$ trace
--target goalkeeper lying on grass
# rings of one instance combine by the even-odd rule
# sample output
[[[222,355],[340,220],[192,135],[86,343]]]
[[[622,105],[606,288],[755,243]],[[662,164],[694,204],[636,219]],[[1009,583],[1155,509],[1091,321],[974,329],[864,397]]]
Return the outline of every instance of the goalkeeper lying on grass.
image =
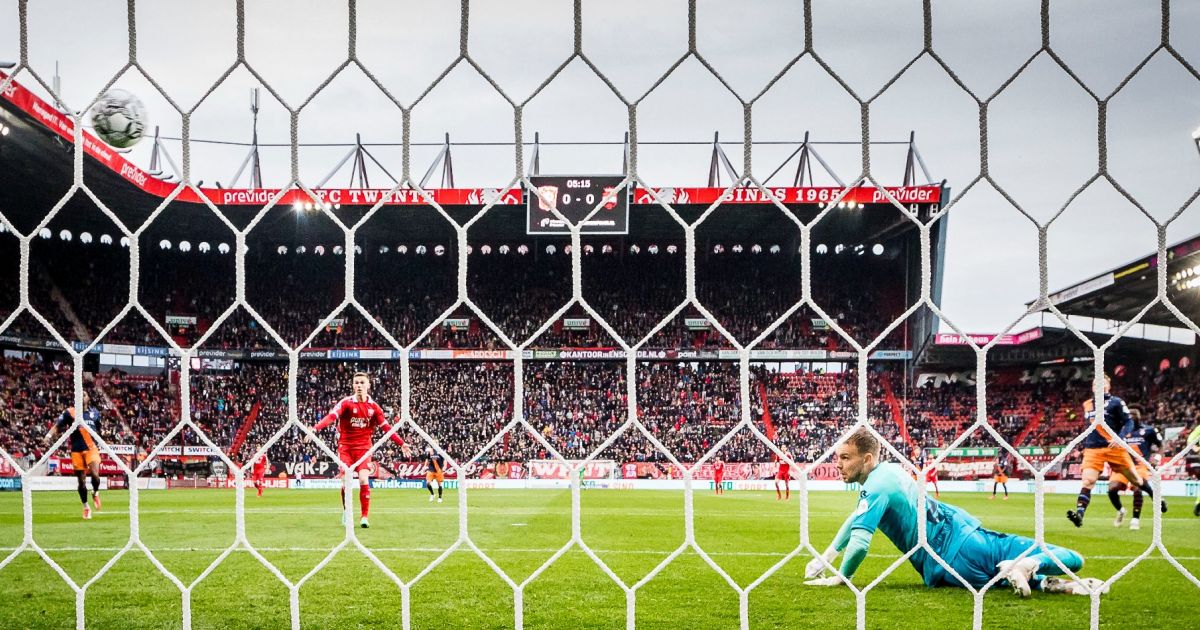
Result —
[[[873,534],[878,528],[904,554],[918,545],[918,497],[921,490],[900,465],[879,462],[880,444],[867,429],[860,427],[836,451],[836,465],[845,482],[862,484],[859,502],[821,558],[814,558],[806,567],[806,586],[834,586],[852,578],[868,552]],[[998,575],[1003,576],[1017,594],[1027,598],[1033,590],[1087,595],[1089,589],[1103,588],[1103,582],[1092,577],[1077,581],[1053,577],[1064,573],[1055,559],[1073,573],[1083,566],[1083,559],[1077,552],[1047,544],[1048,553],[1036,548],[1023,558],[1018,557],[1036,543],[1034,539],[982,529],[979,520],[959,508],[926,498],[926,533],[929,546],[972,587],[979,588]],[[960,582],[924,550],[917,548],[909,560],[928,586],[962,586]],[[839,575],[821,577],[825,570],[844,551]]]

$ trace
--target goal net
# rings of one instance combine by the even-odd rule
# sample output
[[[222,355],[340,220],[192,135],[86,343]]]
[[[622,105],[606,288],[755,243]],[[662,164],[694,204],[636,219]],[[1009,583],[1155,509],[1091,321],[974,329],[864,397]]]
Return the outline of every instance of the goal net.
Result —
[[[1102,406],[1109,346],[1062,311],[1050,290],[1051,224],[1014,198],[994,176],[993,116],[1021,78],[1046,64],[1070,78],[1095,110],[1099,165],[1057,210],[1063,212],[1101,180],[1154,224],[1157,260],[1169,260],[1167,230],[1198,193],[1166,220],[1151,215],[1108,169],[1111,101],[1157,58],[1178,64],[1189,83],[1198,72],[1172,44],[1170,1],[1161,3],[1161,37],[1110,92],[1091,87],[1056,50],[1050,2],[1040,6],[1040,43],[991,90],[979,89],[940,50],[939,10],[928,0],[911,8],[921,37],[903,63],[869,91],[844,80],[808,0],[800,5],[789,55],[752,91],[710,61],[697,30],[706,5],[694,0],[647,37],[673,36],[683,46],[663,71],[632,91],[587,52],[589,4],[575,0],[564,19],[533,20],[537,28],[570,32],[567,54],[520,93],[492,74],[471,43],[478,3],[462,0],[449,64],[439,62],[412,97],[400,98],[376,73],[380,60],[360,55],[359,40],[371,20],[356,0],[346,3],[346,52],[316,86],[302,90],[261,73],[247,48],[249,5],[236,1],[230,34],[233,64],[188,107],[158,88],[155,65],[138,51],[140,38],[165,26],[142,21],[136,0],[126,2],[127,60],[86,103],[63,103],[31,37],[31,2],[18,0],[5,17],[17,42],[15,65],[3,70],[0,158],[45,141],[69,150],[23,166],[32,186],[63,186],[46,207],[17,195],[0,215],[16,272],[3,283],[5,380],[31,395],[0,421],[0,489],[20,490],[20,506],[3,513],[21,527],[0,561],[0,579],[36,555],[72,593],[77,628],[87,626],[123,556],[139,554],[179,592],[182,627],[197,626],[195,594],[245,553],[287,594],[288,624],[301,628],[304,587],[347,554],[362,554],[398,596],[400,626],[418,625],[420,588],[461,553],[476,557],[511,593],[511,626],[548,623],[529,599],[568,553],[584,555],[616,596],[627,627],[677,618],[654,605],[654,587],[684,555],[734,595],[740,628],[753,626],[760,592],[818,556],[829,538],[813,492],[845,490],[833,452],[857,427],[870,430],[891,462],[948,490],[988,491],[998,460],[1032,498],[1034,553],[1046,549],[1047,500],[1071,470],[1069,456],[1101,422],[1065,415],[1085,397]],[[940,307],[949,215],[966,194],[989,189],[1036,234],[1039,295],[1003,333],[985,338],[965,334]],[[713,139],[708,186],[669,187],[646,173],[662,146],[662,132],[639,122],[683,66],[696,68],[730,103],[743,134],[732,145]],[[76,436],[100,452],[104,488],[128,492],[128,532],[110,544],[115,553],[82,576],[62,569],[62,553],[84,553],[44,542],[42,512],[60,509],[41,489],[75,490],[75,478],[57,473],[92,466],[69,455]],[[978,150],[979,170],[954,190],[929,176],[914,141],[882,142],[877,121],[920,114],[921,103],[888,101],[888,94],[918,71],[948,82],[967,107]],[[534,137],[530,121],[560,76],[591,85],[618,104],[625,140],[587,148],[622,162],[603,176],[545,176],[540,169],[558,147]],[[679,498],[680,540],[634,578],[588,539],[585,491],[658,490]],[[797,537],[752,576],[734,575],[698,532],[707,495],[726,489],[797,502],[785,516]],[[346,188],[300,176],[315,107],[354,117],[355,102],[323,103],[323,96],[351,71],[388,104],[402,140],[389,148],[355,143],[337,165],[354,170]],[[207,115],[204,103],[235,73],[261,83],[252,112],[278,111],[285,147],[254,141],[229,185],[204,185],[196,164],[211,147],[191,132]],[[464,101],[496,99],[506,107],[505,142],[480,142],[481,162],[505,164],[502,186],[455,188],[450,143],[417,142],[412,129],[450,83]],[[1030,411],[1045,401],[1024,382],[988,380],[989,358],[1035,312],[1060,323],[1074,343],[1087,345],[1086,374],[1054,383],[1057,408]],[[516,507],[487,503],[498,490],[569,490],[563,539],[530,572],[509,572],[500,557],[532,550],[481,545],[473,536]],[[150,164],[138,165],[95,137],[87,111],[110,89],[134,80],[170,106],[181,121],[178,161],[145,129]],[[785,114],[769,95],[803,63],[823,75],[820,97],[837,100],[860,136],[844,146],[755,142]],[[412,533],[412,546],[375,549],[365,533],[371,487],[416,492],[454,506],[445,546]],[[179,572],[153,552],[143,521],[156,511],[231,516],[227,540],[199,570]],[[307,520],[328,517],[299,507],[269,524],[254,495],[296,489],[342,490],[342,519],[335,544],[308,571],[285,572],[273,555],[310,547]],[[857,628],[873,624],[878,587],[919,551],[963,581],[925,537],[926,494],[922,494],[918,547],[847,589]],[[917,390],[912,364],[940,332],[952,336],[977,378]],[[1200,580],[1164,546],[1164,517],[1149,507],[1150,543],[1194,599]],[[1137,451],[1155,489],[1184,484],[1187,447],[1151,463]],[[1200,331],[1172,301],[1164,265],[1151,302],[1138,314],[1170,312],[1184,330]],[[1100,627],[1102,594],[1148,557],[1141,553],[1087,594],[1089,625]],[[965,585],[975,629],[1003,614],[984,606],[999,576],[980,589]],[[217,508],[164,503],[153,494],[166,489],[209,491]],[[879,172],[874,156],[897,148],[908,158],[902,186]],[[387,421],[357,450],[346,446],[347,425]],[[840,177],[821,151],[853,150],[854,177]],[[397,571],[388,559],[401,552],[431,552],[418,571]],[[363,371],[379,409],[346,400]],[[763,154],[796,170],[792,186],[776,186]],[[262,543],[254,528],[292,531],[291,543]],[[38,446],[45,429],[69,407],[51,445]],[[545,514],[531,512],[511,527],[534,529]],[[91,406],[105,409],[103,430],[87,424]],[[260,170],[276,165],[279,183],[264,186]],[[688,102],[672,102],[669,116],[690,117]],[[639,514],[637,506],[617,504],[611,512]],[[514,28],[513,42],[539,37]],[[69,248],[89,246],[87,263]],[[854,212],[891,217],[876,224]],[[412,158],[435,162],[424,174]],[[619,534],[637,539],[637,524]]]

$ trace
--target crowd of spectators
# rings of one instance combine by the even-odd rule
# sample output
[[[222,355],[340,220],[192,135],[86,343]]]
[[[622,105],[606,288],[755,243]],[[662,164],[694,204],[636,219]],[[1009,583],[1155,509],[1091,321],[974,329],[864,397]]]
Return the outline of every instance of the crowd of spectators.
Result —
[[[409,371],[411,425],[402,422],[397,432],[420,453],[427,433],[457,460],[518,461],[563,456],[637,462],[696,461],[725,440],[716,455],[728,461],[768,461],[774,450],[748,429],[732,434],[747,406],[752,424],[797,461],[822,458],[850,425],[863,415],[900,453],[915,453],[952,444],[977,418],[976,386],[954,381],[916,388],[900,364],[874,365],[866,375],[866,400],[859,401],[857,372],[756,365],[750,379],[749,400],[743,401],[737,362],[640,362],[634,375],[638,420],[664,450],[632,427],[595,452],[629,420],[629,382],[621,362],[524,361],[522,406],[525,422],[500,435],[514,418],[512,363],[413,361]],[[346,253],[330,244],[305,248],[259,243],[251,247],[244,264],[248,305],[290,345],[323,348],[384,347],[388,342],[353,307],[332,311],[344,298]],[[545,326],[531,347],[612,347],[616,341],[593,320],[581,328],[565,326],[565,319],[593,319],[579,304],[550,320],[572,297],[571,259],[559,238],[469,252],[466,292],[475,305],[517,345]],[[139,302],[177,343],[190,346],[207,334],[205,348],[279,349],[265,327],[243,308],[218,323],[235,298],[235,257],[221,251],[143,246],[137,280]],[[284,431],[290,407],[287,363],[243,360],[192,366],[189,416],[205,437],[239,463],[271,440],[270,456],[276,462],[312,462],[327,456],[295,426]],[[828,318],[859,343],[868,344],[905,310],[911,293],[902,262],[854,252],[813,255],[810,269],[811,297],[826,315],[804,306],[762,339],[757,348],[849,350],[851,345],[830,328]],[[54,234],[33,241],[30,260],[29,302],[68,340],[92,341],[125,306],[130,294],[130,251],[119,244],[65,240]],[[591,236],[582,263],[582,296],[628,345],[640,341],[685,300],[687,280],[681,242],[650,244]],[[411,344],[458,300],[458,256],[450,242],[355,252],[355,298],[400,344]],[[715,250],[707,243],[696,257],[695,298],[742,345],[755,339],[801,298],[800,257],[787,251]],[[0,361],[0,447],[24,466],[44,456],[43,437],[54,418],[73,402],[73,376],[66,355],[6,349]],[[107,443],[132,445],[142,457],[169,437],[184,417],[178,365],[156,372],[129,373],[109,368],[84,378],[84,387],[104,416],[101,434]],[[1086,427],[1080,403],[1091,395],[1090,380],[1000,380],[987,384],[987,421],[1013,446],[1066,444]],[[1200,412],[1200,373],[1188,364],[1119,368],[1113,388],[1159,427],[1193,427]],[[310,427],[348,392],[352,373],[367,370],[375,381],[373,396],[400,422],[402,368],[395,362],[303,361],[297,379],[297,419]],[[434,325],[417,347],[495,349],[504,346],[472,310],[462,305],[448,315],[455,325]],[[731,345],[715,328],[694,324],[705,315],[688,305],[645,344],[648,348],[715,349]],[[162,346],[165,340],[136,312],[131,312],[104,335],[103,342]],[[48,332],[27,314],[3,332],[45,340]],[[906,325],[893,330],[878,348],[911,349]],[[170,437],[172,445],[199,446],[206,441],[188,427]],[[384,443],[376,457],[384,463],[406,459],[393,444]],[[977,430],[962,446],[997,446],[993,437]],[[15,259],[15,240],[0,237],[0,257]],[[14,287],[19,282],[10,264],[0,276]],[[1183,448],[1178,437],[1165,450],[1173,454]],[[333,445],[333,428],[320,436]]]
[[[578,459],[591,454],[629,419],[624,364],[611,362],[526,362],[524,370],[524,410],[529,429],[519,425],[493,441],[512,420],[513,365],[506,362],[412,362],[410,418],[456,459],[504,460],[543,459],[553,456],[542,440],[564,457]],[[679,461],[694,461],[707,453],[739,423],[742,411],[736,362],[642,362],[637,369],[638,420]],[[821,457],[859,414],[855,371],[827,373],[804,371],[780,373],[757,365],[750,378],[750,420],[781,449],[798,460],[811,461]],[[246,362],[231,370],[195,370],[191,378],[191,416],[197,426],[235,461],[241,462],[280,431],[288,415],[286,363]],[[947,446],[975,420],[975,386],[951,383],[902,391],[901,372],[881,368],[868,373],[866,417],[902,454]],[[33,352],[6,357],[0,365],[0,445],[13,456],[35,460],[43,454],[41,439],[53,418],[73,402],[70,364]],[[110,443],[131,444],[143,455],[168,436],[180,420],[180,391],[169,375],[134,375],[109,370],[87,380],[87,390],[106,417],[102,436]],[[1082,429],[1082,420],[1075,415],[1068,433],[1054,417],[1069,413],[1087,393],[1087,385],[1058,382],[1051,384],[989,385],[989,423],[1013,445],[1065,443]],[[298,419],[311,426],[348,392],[353,371],[364,370],[373,375],[375,396],[397,421],[400,416],[400,365],[389,363],[302,362],[298,382]],[[1195,405],[1196,376],[1189,369],[1162,377],[1148,414],[1160,426],[1189,426],[1188,409]],[[665,462],[668,457],[633,427],[595,455],[602,459]],[[725,442],[716,454],[729,461],[767,461],[774,453],[759,437],[744,429]],[[294,427],[273,442],[270,458],[280,461],[311,461],[324,455]],[[402,423],[398,433],[420,451],[426,444],[415,427]],[[167,444],[202,445],[201,438],[185,428]],[[997,446],[991,436],[977,431],[963,446]],[[380,448],[380,460],[401,461],[404,457],[389,443]],[[321,436],[333,445],[332,428]]]
[[[146,451],[151,449],[176,426],[181,416],[179,402],[178,387],[171,384],[168,375],[125,374],[119,371],[111,371],[94,376],[96,395],[92,395],[92,404],[104,410],[106,416],[104,439],[113,443],[133,444],[136,448]]]
[[[781,448],[800,461],[814,461],[831,448],[838,437],[859,418],[858,386],[858,372],[853,370],[829,373],[803,371],[780,373],[763,369],[757,371],[765,391],[767,408],[778,436],[775,441]],[[910,446],[903,442],[898,426],[887,403],[887,380],[894,375],[889,371],[870,371],[867,376],[867,399],[866,410],[868,422],[903,453]]]
[[[119,314],[129,299],[129,251],[118,246],[65,242],[53,239],[35,239],[31,247],[30,260],[30,305],[46,318],[66,340],[90,341]],[[11,332],[44,338],[47,332],[32,319],[22,321],[28,329],[18,329]],[[74,320],[63,307],[65,303],[73,313]],[[82,328],[75,326],[76,321],[82,324]]]
[[[387,253],[367,252],[356,258],[356,297],[358,302],[381,323],[386,330],[402,345],[408,345],[457,301],[457,258],[446,255],[399,255],[392,252]],[[367,345],[371,340],[360,337],[364,332],[360,329],[347,328],[336,337],[318,336],[311,345],[317,347],[350,347]],[[465,338],[447,338],[446,345],[468,345]],[[441,327],[437,327],[432,334],[441,336]]]
[[[332,250],[278,253],[272,247],[257,246],[246,255],[246,294],[249,305],[291,346],[330,347],[387,347],[387,340],[353,309],[333,311],[345,296],[345,255]],[[68,339],[91,341],[128,301],[129,251],[121,246],[49,239],[37,241],[32,262],[31,303]],[[457,257],[451,248],[418,250],[414,244],[406,253],[371,251],[355,255],[356,299],[402,346],[411,343],[457,301]],[[595,248],[583,258],[583,297],[628,344],[636,343],[685,300],[684,257],[661,246],[637,248],[637,254],[619,245],[607,254]],[[571,262],[562,250],[550,255],[537,245],[521,255],[513,245],[507,254],[474,250],[468,258],[467,296],[515,343],[523,343],[571,299]],[[749,343],[800,299],[799,255],[727,253],[697,256],[696,298],[739,343]],[[179,345],[193,345],[234,302],[234,257],[225,253],[144,249],[139,274],[139,302]],[[815,256],[811,275],[813,300],[857,342],[868,343],[905,309],[904,282],[880,258],[851,256]],[[759,347],[846,350],[851,346],[805,305],[763,340]],[[227,320],[206,340],[205,347],[259,349],[279,345],[241,308],[237,319]],[[471,320],[465,330],[436,326],[421,346],[497,348],[501,344],[473,312],[463,308],[449,317]],[[691,306],[650,340],[649,346],[718,348],[731,345],[713,328],[704,332],[686,326],[684,320],[704,317]],[[616,341],[593,320],[584,331],[564,328],[559,318],[532,345],[537,346],[613,346]],[[133,311],[106,334],[104,341],[164,346],[162,336]],[[48,335],[30,319],[23,319],[10,332],[36,337]],[[896,349],[906,345],[905,326],[898,327],[881,347]],[[565,318],[591,317],[576,305]],[[168,325],[167,315],[185,318]]]
[[[5,356],[0,362],[0,447],[23,466],[37,460],[45,453],[42,438],[47,434],[50,423],[64,409],[73,403],[73,394],[70,363],[31,352],[16,356]]]
[[[224,449],[234,462],[244,462],[282,427],[287,417],[288,403],[288,377],[286,364],[269,362],[246,362],[236,371],[228,374],[214,369],[193,374],[190,398],[192,420],[214,444]],[[243,425],[248,431],[242,433]]]
[[[685,299],[686,291],[683,256],[660,253],[652,256],[648,252],[635,255],[592,255],[584,257],[582,264],[582,295],[628,344],[633,345],[652,330]],[[665,335],[655,336],[655,345],[684,347],[693,342],[679,321],[664,328]],[[591,334],[606,335],[598,326],[592,326]],[[571,345],[592,345],[585,342]]]

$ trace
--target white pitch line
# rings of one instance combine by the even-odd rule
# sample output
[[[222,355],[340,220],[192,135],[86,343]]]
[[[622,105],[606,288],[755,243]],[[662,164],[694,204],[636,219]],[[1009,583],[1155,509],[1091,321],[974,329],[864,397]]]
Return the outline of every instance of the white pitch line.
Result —
[[[229,547],[190,547],[158,548],[148,545],[152,553],[217,553],[225,551]],[[785,557],[789,552],[714,551],[705,550],[711,556],[752,557]],[[255,551],[263,552],[328,553],[331,547],[268,547],[256,546]],[[47,553],[70,552],[117,552],[125,547],[41,547]],[[552,548],[481,548],[486,553],[516,553],[549,554],[559,551],[560,547]],[[367,547],[373,552],[417,552],[440,553],[445,551],[445,547]],[[613,550],[592,549],[596,554],[619,555],[668,555],[675,549],[665,550]],[[1131,560],[1140,556],[1134,555],[1090,555],[1085,559],[1104,560]],[[900,557],[900,554],[890,553],[871,554],[872,557],[893,559]],[[1178,561],[1193,561],[1200,560],[1200,556],[1173,556]],[[0,552],[13,552],[17,547],[0,547]],[[1166,560],[1162,556],[1155,555],[1144,558],[1148,560]],[[474,553],[471,549],[459,548],[456,553]],[[574,547],[567,553],[584,553],[581,549]],[[243,547],[239,547],[233,551],[240,552],[248,551]]]
[[[570,510],[518,509],[500,507],[492,508],[482,508],[470,507],[471,513],[531,516],[544,516],[557,514],[565,519],[570,517]],[[681,509],[631,511],[614,508],[606,510],[584,510],[584,518],[604,515],[639,516],[644,517],[659,516],[677,518],[681,516]],[[320,508],[245,508],[244,513],[265,514],[340,514],[342,510],[336,507],[322,507]],[[405,514],[442,514],[457,517],[458,511],[456,507],[402,508],[385,508],[372,505],[370,513]],[[235,516],[235,512],[230,510],[177,509],[139,509],[139,514],[203,514]],[[773,513],[751,514],[757,520],[768,518],[786,518],[794,520],[799,519],[799,511]],[[129,514],[128,509],[106,509],[93,515],[101,516],[107,514]],[[733,520],[744,520],[747,514],[726,514],[721,517]],[[697,510],[697,517],[701,519],[714,519],[716,515],[705,515]],[[21,511],[0,511],[0,515],[20,515]],[[845,515],[848,511],[828,512],[828,515]],[[811,511],[810,514],[819,514]]]
[[[709,514],[698,508],[695,513],[698,528],[704,521],[731,520],[743,520],[751,515],[755,520],[776,519],[799,520],[799,511],[780,511]],[[581,516],[585,522],[596,517],[610,515],[644,517],[679,517],[682,511],[675,508],[659,510],[644,510],[630,511],[617,508],[595,509],[584,508]],[[471,513],[517,516],[551,516],[556,514],[569,519],[569,510],[526,509],[501,507],[470,507]],[[247,507],[243,511],[248,514],[340,514],[342,510],[336,507],[319,507],[255,508]],[[457,507],[385,507],[372,505],[372,513],[393,514],[437,514],[457,516]],[[186,514],[235,516],[234,510],[191,509],[181,508],[177,509],[140,509],[138,514]],[[989,515],[984,522],[1029,522],[1033,514],[1015,514],[1011,515]],[[850,510],[822,511],[809,509],[810,516],[845,516]],[[93,514],[97,516],[130,514],[127,509],[111,508]],[[0,510],[0,515],[21,515],[21,511],[10,511]]]

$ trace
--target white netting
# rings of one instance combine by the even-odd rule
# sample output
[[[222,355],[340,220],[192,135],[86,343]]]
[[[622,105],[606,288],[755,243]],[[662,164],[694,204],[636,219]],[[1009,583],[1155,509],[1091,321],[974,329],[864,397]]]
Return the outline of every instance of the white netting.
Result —
[[[637,352],[655,334],[676,318],[689,304],[710,321],[737,348],[740,383],[740,421],[697,462],[701,463],[715,455],[738,431],[750,431],[780,457],[790,461],[790,456],[774,445],[751,420],[750,351],[803,306],[824,317],[858,354],[858,405],[855,426],[866,426],[875,432],[868,419],[868,357],[894,328],[920,308],[927,308],[961,334],[931,298],[931,224],[954,206],[956,200],[977,186],[991,186],[1037,227],[1039,249],[1040,299],[1030,306],[1026,314],[1048,309],[1095,352],[1095,374],[1104,372],[1105,352],[1118,337],[1098,348],[1048,300],[1047,249],[1049,222],[1038,222],[993,178],[989,167],[988,120],[989,106],[1037,59],[1046,57],[1068,74],[1096,102],[1099,163],[1095,174],[1063,205],[1063,209],[1095,180],[1106,180],[1157,227],[1159,258],[1166,259],[1166,229],[1187,204],[1165,221],[1158,220],[1139,204],[1108,171],[1107,108],[1110,99],[1127,85],[1154,55],[1165,54],[1175,59],[1193,77],[1200,78],[1197,72],[1171,44],[1169,2],[1163,1],[1161,41],[1109,95],[1098,94],[1088,87],[1057,54],[1050,41],[1051,26],[1049,0],[1041,3],[1041,46],[992,94],[977,94],[962,81],[952,66],[939,55],[934,44],[934,18],[930,0],[925,0],[922,13],[924,37],[921,50],[874,94],[860,95],[828,65],[814,46],[811,2],[804,2],[803,51],[788,63],[757,93],[750,98],[738,93],[707,60],[697,45],[696,28],[697,0],[689,0],[686,25],[688,49],[643,94],[633,97],[622,93],[585,52],[583,42],[583,0],[574,0],[574,50],[524,101],[513,97],[472,57],[469,42],[470,1],[461,0],[459,57],[453,64],[465,64],[474,70],[512,107],[515,151],[513,177],[507,186],[520,185],[535,189],[527,177],[523,143],[528,141],[524,127],[524,107],[573,61],[582,61],[628,110],[629,153],[627,178],[621,187],[639,186],[654,191],[639,175],[639,140],[638,109],[643,100],[664,83],[674,70],[689,59],[700,63],[739,102],[743,110],[744,142],[740,179],[730,183],[730,188],[741,185],[762,187],[752,164],[752,112],[757,101],[771,90],[792,66],[808,58],[825,70],[860,105],[862,171],[848,188],[861,184],[883,188],[871,171],[871,126],[873,102],[897,82],[909,68],[922,59],[932,60],[978,107],[980,154],[980,171],[929,221],[922,220],[905,205],[889,197],[896,209],[914,223],[920,234],[921,250],[920,299],[867,346],[857,342],[812,299],[812,232],[814,224],[834,208],[836,201],[811,222],[803,223],[776,200],[780,211],[795,222],[802,239],[802,299],[750,343],[741,344],[697,298],[696,270],[697,228],[719,207],[719,201],[691,224],[679,216],[668,201],[655,196],[655,202],[678,223],[685,237],[686,273],[686,298],[646,336],[632,342],[623,338],[583,296],[581,222],[571,227],[571,300],[526,339],[513,339],[493,321],[485,310],[477,307],[468,293],[467,273],[468,229],[491,209],[488,204],[475,218],[460,226],[424,190],[420,191],[427,203],[443,216],[454,229],[457,240],[457,302],[441,314],[444,319],[462,305],[470,309],[514,354],[515,385],[512,402],[512,421],[469,461],[456,461],[437,447],[461,476],[463,468],[512,431],[528,431],[555,459],[566,460],[525,418],[524,363],[521,353],[573,305],[579,306],[615,340],[626,353],[626,393],[629,402],[627,419],[608,439],[591,450],[590,458],[570,465],[579,467],[594,459],[626,432],[639,433],[672,463],[680,464],[670,450],[638,419]],[[462,483],[457,494],[459,517],[458,540],[411,580],[403,581],[360,540],[351,520],[347,519],[344,540],[304,577],[291,581],[253,546],[246,536],[244,484],[245,470],[222,453],[221,457],[239,481],[236,497],[236,541],[193,581],[186,584],[170,572],[140,540],[137,482],[129,485],[130,540],[87,583],[76,583],[46,552],[33,537],[33,511],[31,487],[27,482],[23,488],[24,537],[20,546],[0,562],[0,570],[24,552],[34,551],[59,574],[76,594],[77,627],[84,627],[84,608],[90,586],[99,579],[130,550],[140,551],[182,592],[183,627],[192,627],[191,597],[193,590],[234,551],[245,550],[266,567],[290,590],[291,626],[300,627],[300,588],[348,546],[356,547],[396,584],[402,596],[402,625],[409,628],[412,616],[410,590],[452,553],[464,547],[474,552],[512,589],[516,627],[523,626],[525,590],[549,567],[572,548],[582,550],[626,594],[628,627],[634,627],[639,591],[683,552],[693,551],[735,591],[739,599],[739,617],[742,628],[750,627],[750,593],[798,554],[820,555],[808,533],[809,499],[804,477],[800,481],[800,544],[759,578],[743,588],[695,541],[692,470],[687,468],[684,496],[685,542],[640,581],[631,584],[620,579],[582,538],[579,477],[572,473],[571,539],[520,583],[506,574],[471,538],[467,526],[470,515],[467,502],[468,484]],[[136,231],[132,231],[83,183],[83,134],[82,115],[75,115],[74,179],[72,187],[35,228],[20,236],[20,308],[11,314],[0,329],[8,328],[22,313],[30,314],[49,329],[55,330],[51,322],[30,306],[30,244],[73,195],[82,192],[96,204],[129,240],[130,268],[129,299],[122,313],[95,338],[100,339],[133,309],[141,313],[167,341],[172,337],[138,301],[140,237],[181,190],[191,188],[204,200],[193,182],[188,126],[196,109],[184,111],[165,93],[138,61],[134,0],[128,0],[128,63],[105,85],[105,90],[127,73],[141,73],[181,115],[183,123],[183,158],[181,168],[183,182]],[[299,117],[301,110],[347,67],[357,67],[400,110],[403,120],[403,171],[393,191],[404,187],[421,188],[410,172],[410,133],[413,107],[446,77],[454,65],[448,67],[410,104],[400,103],[372,73],[372,68],[358,57],[356,46],[358,18],[356,1],[349,0],[348,56],[309,96],[297,104],[289,104],[247,60],[245,48],[246,12],[244,0],[238,0],[236,7],[236,61],[205,94],[211,94],[229,74],[241,68],[253,75],[290,113],[290,180],[284,189],[301,188],[314,199],[321,199],[299,177]],[[300,351],[287,342],[256,312],[247,299],[246,280],[247,236],[283,196],[283,191],[241,229],[231,223],[210,203],[210,209],[236,236],[236,302],[211,326],[209,335],[239,307],[247,309],[281,346],[289,348],[288,393],[288,421],[257,452],[264,452],[288,430],[297,429],[316,439],[316,434],[297,418]],[[417,345],[418,339],[403,345],[356,300],[354,255],[345,255],[345,295],[349,296],[330,312],[335,314],[352,305],[394,348],[406,351],[399,354],[403,387],[400,413],[403,420],[392,431],[411,430],[436,447],[438,441],[414,421],[411,412],[410,368],[407,350]],[[180,431],[189,430],[211,448],[220,450],[191,419],[191,361],[200,345],[208,339],[208,334],[188,349],[170,341],[172,348],[180,354],[182,420],[156,447],[146,463]],[[1032,469],[1032,465],[989,424],[987,416],[986,379],[979,378],[976,388],[976,420],[948,449],[963,443],[972,432],[986,432],[1024,467]],[[10,73],[10,77],[30,76],[49,91],[50,87],[29,63],[28,0],[20,0],[18,7],[20,34],[20,62]],[[317,208],[343,232],[346,254],[355,251],[357,231],[385,204],[382,200],[355,225],[346,225],[325,205],[318,202]],[[84,357],[92,346],[76,349],[56,330],[53,336],[74,359],[74,394],[76,407],[82,407]],[[851,587],[857,599],[857,627],[867,627],[866,604],[868,593],[906,560],[907,556],[898,559],[876,579],[863,587]],[[1069,453],[1069,448],[1036,475],[1036,538],[1044,545],[1044,492],[1045,470],[1059,463]],[[1156,305],[1163,305],[1195,332],[1200,332],[1167,297],[1166,265],[1158,267],[1158,298],[1143,309],[1143,314]],[[1198,587],[1200,582],[1175,560],[1162,543],[1162,521],[1154,508],[1153,546]],[[971,589],[974,597],[974,627],[982,628],[984,589]],[[987,353],[996,341],[984,347],[971,344],[976,353],[978,374],[983,374],[987,364]],[[1090,627],[1099,627],[1099,591],[1091,595]],[[906,456],[879,436],[892,457],[913,467]],[[123,462],[98,435],[92,435],[115,462]],[[144,463],[133,471],[120,464],[132,479],[147,472]],[[1108,581],[1115,581],[1145,557],[1144,553]],[[920,548],[936,556],[926,540],[922,525]],[[321,450],[336,462],[336,453],[318,439]],[[1094,394],[1099,407],[1102,393],[1100,382],[1096,380]],[[66,432],[47,453],[46,459],[66,440]],[[318,327],[300,346],[307,344],[321,331]],[[7,452],[0,453],[9,463],[20,468]],[[943,454],[927,466],[934,466],[947,456]],[[436,321],[423,331],[426,335],[437,326]],[[36,466],[21,470],[27,478]],[[379,448],[389,436],[383,436],[374,446]],[[829,459],[832,448],[816,460]],[[1085,437],[1081,434],[1070,445],[1075,446]],[[0,85],[0,89],[8,88],[11,78]],[[922,504],[918,512],[923,520],[925,511]],[[1161,482],[1155,468],[1154,484]],[[346,513],[350,513],[352,503],[347,501]],[[953,574],[953,569],[943,562],[944,567]],[[666,29],[677,25],[661,25]]]

